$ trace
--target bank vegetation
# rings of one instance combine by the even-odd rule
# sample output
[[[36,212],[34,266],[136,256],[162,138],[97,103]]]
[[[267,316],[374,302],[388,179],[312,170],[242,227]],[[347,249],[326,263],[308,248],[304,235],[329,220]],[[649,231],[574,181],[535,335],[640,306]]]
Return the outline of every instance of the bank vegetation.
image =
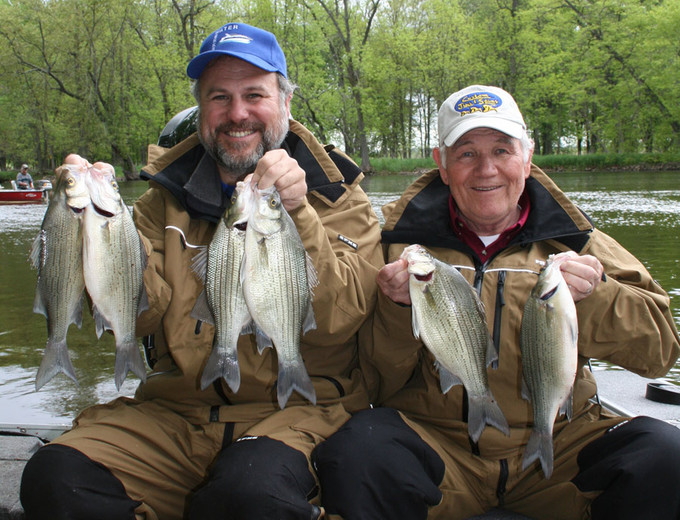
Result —
[[[428,161],[436,139],[436,111],[441,102],[455,90],[474,83],[501,86],[514,94],[524,114],[539,157],[567,156],[601,158],[643,153],[649,157],[671,153],[680,145],[680,38],[680,2],[673,0],[369,0],[0,0],[0,170],[12,170],[27,161],[34,171],[50,172],[70,152],[119,165],[127,178],[134,178],[145,157],[147,144],[155,141],[166,122],[180,110],[193,105],[185,69],[204,37],[227,21],[247,22],[274,31],[287,56],[289,76],[299,86],[292,105],[293,116],[309,127],[322,141],[335,144],[354,156],[366,171],[381,171],[374,157]]]

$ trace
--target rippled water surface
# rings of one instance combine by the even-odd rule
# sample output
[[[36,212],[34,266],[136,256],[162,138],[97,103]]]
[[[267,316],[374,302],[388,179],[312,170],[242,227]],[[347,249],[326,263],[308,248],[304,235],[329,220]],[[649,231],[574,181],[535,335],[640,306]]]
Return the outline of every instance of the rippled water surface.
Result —
[[[115,350],[112,336],[108,334],[97,340],[92,319],[85,311],[81,330],[71,325],[68,336],[68,346],[79,382],[78,386],[62,375],[55,377],[37,393],[34,386],[35,375],[40,362],[47,335],[44,316],[32,313],[36,274],[27,261],[33,239],[38,231],[47,206],[41,205],[13,206],[0,205],[0,383],[3,392],[0,398],[0,423],[67,423],[78,411],[89,405],[133,393],[138,380],[130,373],[120,392],[116,391],[113,381]],[[557,174],[552,177],[561,187],[593,220],[597,226],[612,236],[640,259],[671,296],[673,312],[676,322],[680,327],[680,172],[644,173],[622,173]],[[397,198],[416,176],[410,175],[370,176],[363,183],[382,222],[381,206]],[[131,205],[146,188],[146,182],[122,183],[121,188],[126,201]],[[680,369],[676,366],[668,377],[680,385]]]

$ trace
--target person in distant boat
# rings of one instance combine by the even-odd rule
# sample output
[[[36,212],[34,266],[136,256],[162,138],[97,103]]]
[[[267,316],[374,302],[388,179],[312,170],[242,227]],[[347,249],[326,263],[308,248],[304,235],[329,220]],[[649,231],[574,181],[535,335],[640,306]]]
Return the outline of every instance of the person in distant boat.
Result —
[[[37,451],[27,464],[22,478],[21,499],[28,519],[262,519],[317,519],[323,514],[318,483],[308,458],[314,446],[337,430],[354,412],[369,407],[368,392],[358,366],[357,331],[372,312],[377,295],[376,275],[382,264],[379,222],[360,183],[364,175],[347,154],[319,143],[309,130],[288,115],[295,85],[288,79],[285,56],[273,33],[242,23],[228,23],[208,36],[186,68],[198,106],[197,132],[167,147],[150,146],[150,162],[141,173],[151,186],[134,204],[134,220],[150,256],[143,276],[150,306],[138,317],[136,335],[143,336],[147,359],[152,370],[133,398],[88,408],[76,418],[73,429]],[[278,356],[273,348],[260,348],[255,334],[243,334],[238,341],[239,387],[234,391],[220,376],[202,390],[202,374],[213,348],[214,327],[190,316],[204,284],[191,269],[197,246],[208,246],[223,215],[230,206],[236,183],[250,174],[260,189],[275,186],[301,237],[319,278],[312,298],[316,327],[301,338],[300,351],[316,397],[316,405],[295,390],[282,410],[277,401]]]
[[[432,153],[438,168],[418,178],[399,199],[385,206],[382,238],[388,263],[378,274],[379,295],[372,328],[361,340],[362,370],[372,381],[374,409],[359,412],[336,433],[315,449],[312,459],[318,470],[326,511],[348,520],[390,518],[459,520],[479,515],[492,508],[504,508],[537,519],[680,519],[680,429],[655,418],[613,416],[592,400],[596,395],[596,382],[587,364],[590,358],[606,360],[653,379],[667,373],[679,356],[679,339],[668,297],[639,260],[599,229],[531,160],[533,149],[522,114],[511,94],[497,87],[474,85],[452,94],[441,106],[438,119],[439,145]],[[435,367],[435,358],[413,334],[407,261],[399,256],[410,243],[423,245],[438,259],[457,267],[483,301],[489,333],[499,364],[486,370],[491,391],[508,422],[500,428],[487,424],[475,442],[468,430],[472,407],[461,384],[442,392],[443,369]],[[523,461],[534,422],[533,407],[543,405],[523,399],[523,362],[520,343],[523,309],[537,280],[538,262],[552,255],[566,257],[560,268],[576,310],[578,326],[578,359],[571,403],[571,420],[558,413],[552,433],[552,454],[540,454],[552,470],[545,473],[539,460]]]
[[[28,164],[22,164],[21,168],[16,177],[16,182],[18,189],[34,189],[34,185],[33,180],[31,176],[28,172]]]

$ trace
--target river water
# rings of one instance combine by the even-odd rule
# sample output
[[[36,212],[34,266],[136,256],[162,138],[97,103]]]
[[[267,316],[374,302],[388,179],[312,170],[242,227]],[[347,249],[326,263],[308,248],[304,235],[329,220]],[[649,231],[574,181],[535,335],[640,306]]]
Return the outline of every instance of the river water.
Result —
[[[57,376],[36,393],[34,383],[47,335],[44,316],[32,313],[36,274],[27,261],[32,241],[39,229],[46,207],[42,205],[14,206],[0,206],[0,374],[0,423],[67,423],[84,407],[123,395],[132,395],[138,381],[130,372],[119,393],[112,382],[116,346],[110,333],[97,340],[92,318],[85,313],[81,330],[71,325],[68,336],[68,347],[79,382],[77,386],[63,375]],[[612,236],[639,258],[670,295],[676,325],[680,328],[680,172],[591,173],[558,173],[552,176],[561,188],[589,214],[598,227]],[[381,205],[397,198],[416,176],[410,175],[366,177],[363,184],[382,223]],[[146,188],[146,182],[121,183],[121,190],[127,203],[131,205]],[[670,373],[667,380],[680,385],[680,363]]]

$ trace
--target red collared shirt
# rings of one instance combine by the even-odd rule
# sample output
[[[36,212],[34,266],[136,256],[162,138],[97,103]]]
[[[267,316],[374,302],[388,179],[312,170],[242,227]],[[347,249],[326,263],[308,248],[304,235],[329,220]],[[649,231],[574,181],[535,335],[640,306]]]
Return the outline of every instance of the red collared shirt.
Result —
[[[485,246],[476,233],[469,229],[458,213],[457,206],[451,195],[449,195],[449,210],[452,227],[458,238],[470,247],[484,264],[495,253],[505,248],[521,229],[526,222],[529,214],[530,206],[530,200],[528,195],[525,190],[521,196],[518,204],[520,209],[520,215],[517,222],[502,232],[495,241]]]

